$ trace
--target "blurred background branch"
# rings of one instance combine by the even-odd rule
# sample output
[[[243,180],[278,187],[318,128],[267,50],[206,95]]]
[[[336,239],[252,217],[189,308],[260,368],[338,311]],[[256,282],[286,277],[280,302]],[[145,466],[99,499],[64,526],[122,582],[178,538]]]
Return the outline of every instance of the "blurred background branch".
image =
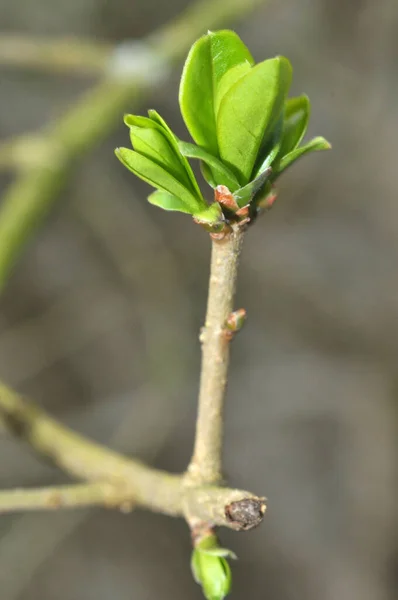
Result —
[[[115,493],[114,488],[108,484],[103,482],[101,483],[77,484],[66,486],[56,486],[36,488],[34,489],[24,488],[0,491],[0,513],[37,510],[52,510],[64,508],[74,508],[99,505],[112,507],[114,503],[120,501],[120,495]]]
[[[66,73],[70,73],[80,76],[94,76],[104,75],[113,49],[112,44],[103,42],[95,42],[91,40],[83,40],[76,38],[53,38],[36,36],[32,37],[23,35],[0,33],[0,65],[12,68],[32,69],[61,75]]]

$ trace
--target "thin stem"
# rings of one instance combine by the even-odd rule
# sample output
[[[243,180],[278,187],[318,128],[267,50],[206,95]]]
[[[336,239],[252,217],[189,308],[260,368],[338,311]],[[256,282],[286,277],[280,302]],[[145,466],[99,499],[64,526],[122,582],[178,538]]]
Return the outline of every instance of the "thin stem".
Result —
[[[191,522],[204,521],[234,529],[247,529],[256,525],[261,521],[264,513],[264,500],[247,491],[211,486],[187,486],[183,475],[177,475],[151,468],[138,461],[126,457],[76,434],[53,419],[38,407],[24,400],[3,384],[0,384],[0,423],[11,433],[27,443],[38,453],[50,459],[64,471],[75,477],[100,485],[93,496],[93,502],[86,496],[87,504],[98,504],[116,506],[124,510],[131,506],[138,506],[172,516],[182,516]],[[25,508],[38,508],[40,493],[27,490],[26,504]],[[23,492],[19,490],[15,497],[17,507],[23,505]],[[9,493],[4,491],[7,495],[8,509],[12,510]],[[69,498],[72,506],[72,488],[68,489]],[[245,509],[248,504],[253,507],[252,514]],[[48,488],[43,495],[48,499]],[[84,496],[83,488],[78,492]],[[103,495],[100,503],[98,494]]]
[[[219,482],[222,477],[223,413],[229,358],[230,341],[225,330],[226,322],[233,309],[233,305],[239,260],[244,233],[242,228],[236,226],[221,240],[213,239],[206,320],[200,338],[202,342],[202,362],[196,431],[193,456],[188,470],[188,478],[197,483],[208,483]]]
[[[89,484],[80,484],[27,489],[0,490],[0,513],[16,512],[30,510],[47,510],[65,508],[74,508],[98,505],[107,505],[111,506],[118,501],[118,496],[113,487],[105,483],[91,483]]]

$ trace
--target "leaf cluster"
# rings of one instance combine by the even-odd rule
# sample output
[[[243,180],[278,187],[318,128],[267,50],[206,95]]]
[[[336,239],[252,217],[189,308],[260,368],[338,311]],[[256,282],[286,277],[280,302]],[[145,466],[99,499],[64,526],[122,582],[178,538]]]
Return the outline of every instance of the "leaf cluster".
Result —
[[[179,100],[182,117],[195,144],[179,140],[156,111],[150,110],[147,117],[131,115],[125,116],[125,123],[129,128],[133,149],[119,148],[115,152],[125,166],[157,190],[148,197],[149,202],[166,210],[178,211],[190,214],[197,221],[215,228],[227,220],[239,220],[245,213],[241,210],[250,207],[251,215],[267,196],[277,178],[290,166],[305,154],[331,147],[321,136],[302,144],[309,123],[310,101],[306,95],[288,98],[293,69],[287,58],[280,56],[255,63],[248,49],[235,32],[227,30],[208,33],[195,42],[189,53],[183,69],[179,93]],[[216,200],[210,204],[204,199],[187,158],[199,160],[203,176],[209,185],[216,190],[221,186],[231,194],[228,207]]]

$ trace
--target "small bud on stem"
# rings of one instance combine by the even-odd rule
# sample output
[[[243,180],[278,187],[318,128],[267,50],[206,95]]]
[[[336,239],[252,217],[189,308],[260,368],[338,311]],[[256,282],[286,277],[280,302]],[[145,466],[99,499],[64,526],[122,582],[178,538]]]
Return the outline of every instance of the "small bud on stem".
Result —
[[[237,332],[241,330],[246,320],[247,316],[246,310],[243,307],[237,310],[232,312],[227,319],[226,324],[225,330],[225,334],[228,340],[231,340]]]

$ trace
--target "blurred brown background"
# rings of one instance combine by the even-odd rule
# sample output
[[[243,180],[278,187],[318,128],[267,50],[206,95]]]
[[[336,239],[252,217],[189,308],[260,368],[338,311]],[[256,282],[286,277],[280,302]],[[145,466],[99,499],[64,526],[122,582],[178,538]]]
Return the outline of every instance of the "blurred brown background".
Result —
[[[244,250],[237,305],[246,307],[250,320],[234,345],[226,424],[226,470],[231,483],[266,495],[270,502],[264,526],[244,536],[222,531],[222,541],[241,557],[234,567],[234,598],[281,600],[388,600],[397,597],[398,539],[397,477],[398,401],[398,212],[397,125],[398,3],[394,0],[283,0],[273,0],[234,26],[258,60],[281,52],[289,57],[294,67],[293,93],[308,92],[313,108],[309,134],[323,134],[333,143],[333,151],[305,158],[283,178],[278,205],[251,229]],[[204,316],[209,254],[209,238],[183,215],[169,215],[145,203],[148,189],[118,164],[112,148],[129,143],[121,117],[119,129],[80,163],[47,222],[22,256],[0,304],[0,376],[79,431],[175,472],[184,468],[189,458],[193,435],[200,354],[197,335]],[[0,600],[95,600],[198,599],[202,597],[189,572],[189,536],[184,523],[143,512],[122,515],[107,510],[9,516],[0,518]],[[188,3],[183,0],[68,0],[0,0],[1,32],[85,36],[114,42],[142,36],[177,13]],[[0,138],[36,130],[65,111],[94,81],[90,79],[2,67],[0,71]],[[66,481],[65,476],[4,435],[0,439],[0,487],[36,485]],[[186,140],[177,105],[179,67],[161,91],[154,94],[141,108],[155,107]],[[2,193],[12,177],[0,174]]]

